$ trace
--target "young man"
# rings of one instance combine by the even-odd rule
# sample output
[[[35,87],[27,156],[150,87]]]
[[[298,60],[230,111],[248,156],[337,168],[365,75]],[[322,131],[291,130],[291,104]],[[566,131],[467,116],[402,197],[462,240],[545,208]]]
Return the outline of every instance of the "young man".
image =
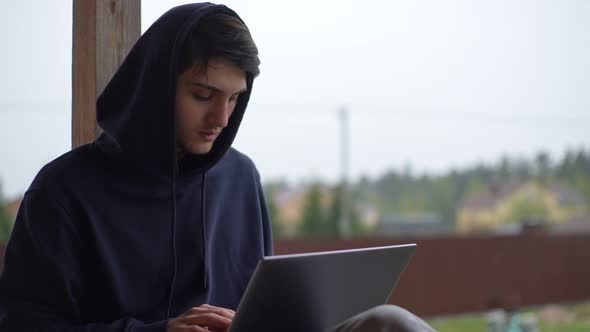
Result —
[[[45,166],[39,173],[25,194],[5,256],[5,265],[0,280],[0,331],[170,331],[226,331],[257,262],[264,256],[272,254],[271,231],[258,173],[252,161],[231,147],[247,105],[259,64],[257,49],[247,28],[235,13],[226,7],[212,4],[194,4],[174,8],[159,18],[138,41],[97,101],[97,120],[103,132],[97,140],[67,153]],[[353,319],[353,324],[370,326],[384,317],[416,317],[410,314],[396,314],[391,307],[384,307]],[[355,327],[345,323],[340,330]]]

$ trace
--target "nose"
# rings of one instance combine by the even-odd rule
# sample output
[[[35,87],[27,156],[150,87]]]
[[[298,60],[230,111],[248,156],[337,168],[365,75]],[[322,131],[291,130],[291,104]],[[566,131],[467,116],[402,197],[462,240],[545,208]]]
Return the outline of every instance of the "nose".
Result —
[[[227,100],[219,100],[214,103],[209,113],[209,124],[216,127],[224,128],[227,126],[230,115],[231,115],[229,101]]]

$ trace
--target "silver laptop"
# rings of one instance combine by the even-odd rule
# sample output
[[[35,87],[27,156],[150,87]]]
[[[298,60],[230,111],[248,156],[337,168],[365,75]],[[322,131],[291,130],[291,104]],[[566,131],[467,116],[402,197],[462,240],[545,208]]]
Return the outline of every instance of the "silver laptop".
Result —
[[[230,328],[229,332],[323,332],[354,315],[386,302],[400,275],[408,263],[416,248],[415,244],[347,250],[264,257],[259,263],[240,302]]]

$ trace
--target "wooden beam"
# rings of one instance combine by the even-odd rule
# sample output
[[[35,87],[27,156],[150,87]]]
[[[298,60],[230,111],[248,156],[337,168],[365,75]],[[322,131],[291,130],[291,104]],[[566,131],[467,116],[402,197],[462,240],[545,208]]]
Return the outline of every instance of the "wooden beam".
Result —
[[[73,0],[73,57],[72,80],[72,148],[94,141],[101,129],[96,125],[96,99],[139,37],[141,32],[140,16],[141,0]]]
[[[91,141],[95,138],[96,126],[96,73],[95,69],[96,63],[96,1],[73,1],[73,51],[72,60],[73,64],[72,73],[72,148],[76,147]]]

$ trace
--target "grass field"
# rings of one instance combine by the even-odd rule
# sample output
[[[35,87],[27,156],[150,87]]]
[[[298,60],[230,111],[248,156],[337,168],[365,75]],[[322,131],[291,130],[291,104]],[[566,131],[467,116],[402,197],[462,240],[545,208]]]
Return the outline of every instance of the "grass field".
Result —
[[[532,313],[537,317],[539,324],[540,332],[590,332],[590,303],[581,303],[580,304],[553,306],[546,306],[524,311],[522,312]],[[429,320],[429,323],[439,332],[487,332],[487,323],[485,314],[475,314],[463,316]]]
[[[439,332],[483,332],[487,331],[485,318],[481,317],[464,317],[466,318],[452,319],[436,322],[431,322],[432,326]],[[586,322],[555,323],[548,323],[540,321],[540,332],[590,332],[590,323]]]

